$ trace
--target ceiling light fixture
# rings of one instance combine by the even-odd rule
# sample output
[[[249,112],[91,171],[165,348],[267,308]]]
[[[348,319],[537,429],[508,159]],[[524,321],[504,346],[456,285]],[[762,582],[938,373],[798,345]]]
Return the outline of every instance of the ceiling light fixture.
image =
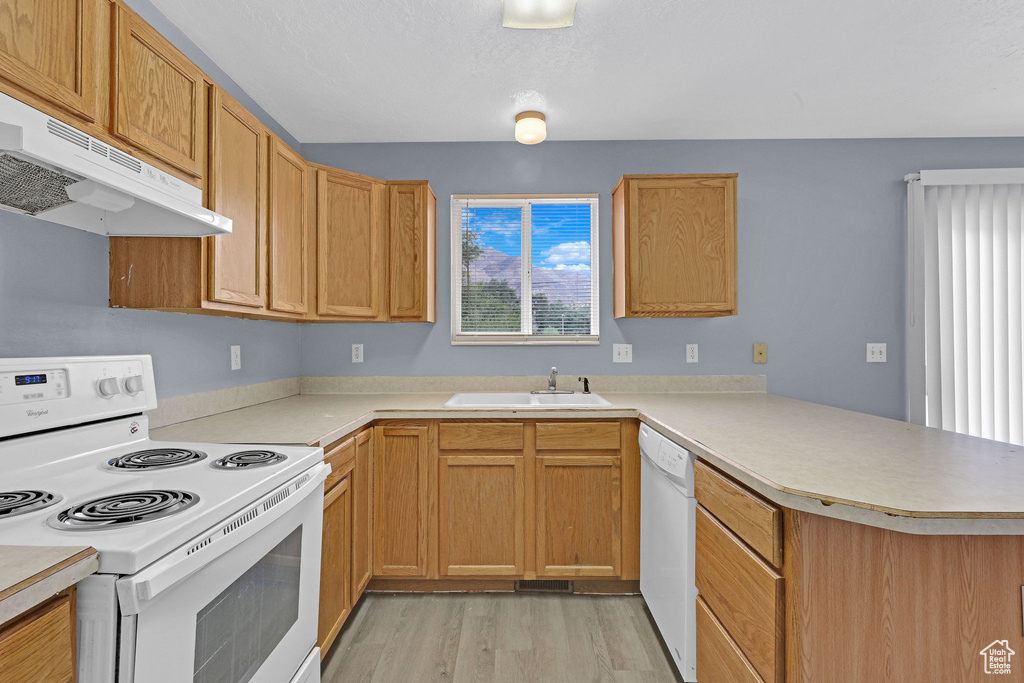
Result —
[[[576,0],[503,0],[502,4],[503,14],[503,26],[507,28],[524,29],[549,29],[569,27],[573,25],[576,4]]]
[[[537,144],[543,141],[546,137],[546,120],[543,113],[536,111],[525,111],[518,114],[515,118],[515,137],[518,142],[529,145]]]

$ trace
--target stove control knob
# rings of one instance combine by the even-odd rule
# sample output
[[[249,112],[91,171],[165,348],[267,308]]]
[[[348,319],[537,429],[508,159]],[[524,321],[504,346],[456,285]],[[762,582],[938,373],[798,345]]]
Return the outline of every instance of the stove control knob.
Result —
[[[125,394],[130,396],[134,396],[143,390],[143,378],[139,375],[130,375],[123,379],[122,387]]]
[[[104,378],[97,381],[96,389],[100,396],[108,399],[115,395],[120,393],[120,389],[118,381],[116,378]]]

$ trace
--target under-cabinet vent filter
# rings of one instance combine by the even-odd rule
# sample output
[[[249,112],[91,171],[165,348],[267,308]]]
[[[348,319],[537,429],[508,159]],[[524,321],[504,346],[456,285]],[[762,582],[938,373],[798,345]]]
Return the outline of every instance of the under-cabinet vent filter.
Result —
[[[573,582],[568,580],[515,580],[515,592],[520,593],[573,593]]]
[[[30,215],[34,215],[50,209],[72,203],[65,188],[77,182],[77,179],[18,158],[9,154],[0,154],[0,204]]]

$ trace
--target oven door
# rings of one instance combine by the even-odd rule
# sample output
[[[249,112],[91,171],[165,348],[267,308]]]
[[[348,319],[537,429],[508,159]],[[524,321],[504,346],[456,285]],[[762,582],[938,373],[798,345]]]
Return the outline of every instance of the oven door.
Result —
[[[120,649],[118,657],[119,683],[207,683],[281,683],[295,678],[315,645],[318,613],[323,481],[330,468],[322,463],[138,574],[118,579],[117,588],[121,610]]]

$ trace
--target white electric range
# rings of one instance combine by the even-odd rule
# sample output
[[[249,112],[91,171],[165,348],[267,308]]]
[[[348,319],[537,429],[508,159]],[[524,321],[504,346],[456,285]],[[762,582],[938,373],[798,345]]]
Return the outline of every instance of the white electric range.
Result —
[[[89,545],[99,550],[99,571],[77,585],[77,662],[79,683],[206,683],[274,683],[319,681],[319,653],[316,640],[324,479],[330,470],[320,448],[155,442],[149,439],[147,418],[141,412],[157,407],[150,356],[0,359],[0,545]]]

